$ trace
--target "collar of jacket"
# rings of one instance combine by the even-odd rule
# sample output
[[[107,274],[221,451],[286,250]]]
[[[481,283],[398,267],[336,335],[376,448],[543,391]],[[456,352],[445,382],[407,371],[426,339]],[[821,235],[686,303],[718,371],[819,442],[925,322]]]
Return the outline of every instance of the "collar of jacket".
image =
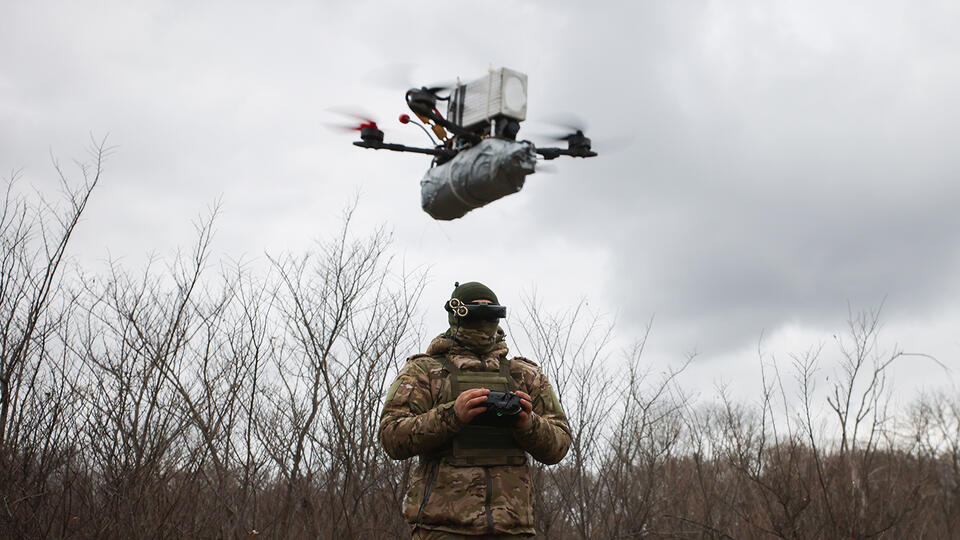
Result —
[[[459,369],[475,371],[495,371],[499,369],[500,361],[505,358],[508,353],[508,348],[505,342],[505,334],[502,329],[497,329],[496,343],[490,351],[480,354],[458,343],[452,339],[449,331],[435,337],[428,347],[426,353],[431,356],[446,355]]]

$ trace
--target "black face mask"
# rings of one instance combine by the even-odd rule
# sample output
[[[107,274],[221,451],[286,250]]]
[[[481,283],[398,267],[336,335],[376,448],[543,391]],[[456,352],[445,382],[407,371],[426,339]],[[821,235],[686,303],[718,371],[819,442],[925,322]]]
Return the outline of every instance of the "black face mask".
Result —
[[[497,322],[479,321],[469,321],[458,320],[448,331],[447,336],[453,340],[459,345],[468,349],[478,355],[486,354],[501,344],[504,335]]]
[[[502,318],[506,318],[506,307],[501,305],[481,303],[482,304],[465,303],[456,298],[447,301],[444,306],[446,311],[450,313],[458,319],[467,322],[476,322],[480,321],[495,322]]]

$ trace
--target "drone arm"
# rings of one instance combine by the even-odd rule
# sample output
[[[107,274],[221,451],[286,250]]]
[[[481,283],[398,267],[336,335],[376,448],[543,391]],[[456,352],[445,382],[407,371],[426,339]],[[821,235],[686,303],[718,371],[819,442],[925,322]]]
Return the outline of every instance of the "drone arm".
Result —
[[[562,150],[559,148],[536,148],[535,151],[539,154],[543,156],[545,160],[550,160],[555,159],[561,155]]]
[[[594,157],[598,155],[597,153],[586,149],[567,149],[557,148],[536,148],[535,151],[539,154],[543,156],[545,160],[551,160],[563,155],[574,157],[582,157],[580,158]]]
[[[438,156],[444,156],[450,153],[450,150],[443,148],[425,148],[413,147],[400,144],[368,141],[357,141],[352,144],[359,147],[373,149],[385,149],[400,152],[410,152]]]

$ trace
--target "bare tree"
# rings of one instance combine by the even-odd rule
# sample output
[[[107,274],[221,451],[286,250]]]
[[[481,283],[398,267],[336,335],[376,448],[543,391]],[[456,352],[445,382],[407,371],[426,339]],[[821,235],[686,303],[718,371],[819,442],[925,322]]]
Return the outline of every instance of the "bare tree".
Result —
[[[381,516],[380,481],[384,472],[395,473],[395,468],[384,462],[376,434],[385,381],[399,354],[411,348],[410,337],[413,331],[413,313],[424,282],[421,272],[393,274],[387,248],[390,240],[381,228],[364,240],[354,240],[349,233],[352,209],[345,214],[343,227],[337,237],[321,244],[317,256],[291,257],[273,260],[283,285],[276,298],[290,344],[285,355],[276,359],[275,387],[260,437],[286,480],[280,527],[282,534],[359,537],[394,529],[399,516],[365,526],[356,523],[356,515]],[[299,518],[304,529],[293,529],[294,520]]]
[[[75,297],[63,292],[62,270],[66,263],[68,245],[92,194],[100,179],[104,162],[110,151],[104,140],[92,143],[89,163],[77,163],[83,180],[76,185],[54,158],[54,166],[61,184],[65,204],[52,203],[41,197],[35,202],[16,191],[17,173],[8,178],[0,217],[0,468],[4,494],[2,515],[13,530],[21,534],[52,534],[57,521],[45,508],[48,477],[52,471],[70,461],[76,432],[68,427],[76,410],[76,396],[70,392],[77,373],[66,359],[65,344],[59,331],[70,319],[75,310]]]

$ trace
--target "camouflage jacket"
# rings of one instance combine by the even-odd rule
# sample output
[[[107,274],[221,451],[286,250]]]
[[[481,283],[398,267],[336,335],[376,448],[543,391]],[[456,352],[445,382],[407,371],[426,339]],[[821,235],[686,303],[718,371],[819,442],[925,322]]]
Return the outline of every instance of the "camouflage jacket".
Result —
[[[527,430],[513,430],[514,440],[531,456],[544,464],[555,464],[563,458],[572,442],[566,418],[549,382],[539,368],[531,361],[521,358],[506,359],[507,348],[502,342],[492,351],[481,357],[441,336],[431,342],[426,354],[416,355],[408,359],[390,389],[381,417],[379,435],[381,443],[391,457],[398,460],[420,455],[420,460],[412,475],[404,503],[404,515],[411,525],[459,534],[535,534],[531,493],[532,485],[528,466],[453,467],[430,453],[447,443],[463,426],[453,411],[454,395],[444,402],[444,397],[450,396],[450,382],[439,358],[446,355],[461,371],[497,371],[501,361],[510,362],[510,372],[519,388],[533,398],[533,422]]]

